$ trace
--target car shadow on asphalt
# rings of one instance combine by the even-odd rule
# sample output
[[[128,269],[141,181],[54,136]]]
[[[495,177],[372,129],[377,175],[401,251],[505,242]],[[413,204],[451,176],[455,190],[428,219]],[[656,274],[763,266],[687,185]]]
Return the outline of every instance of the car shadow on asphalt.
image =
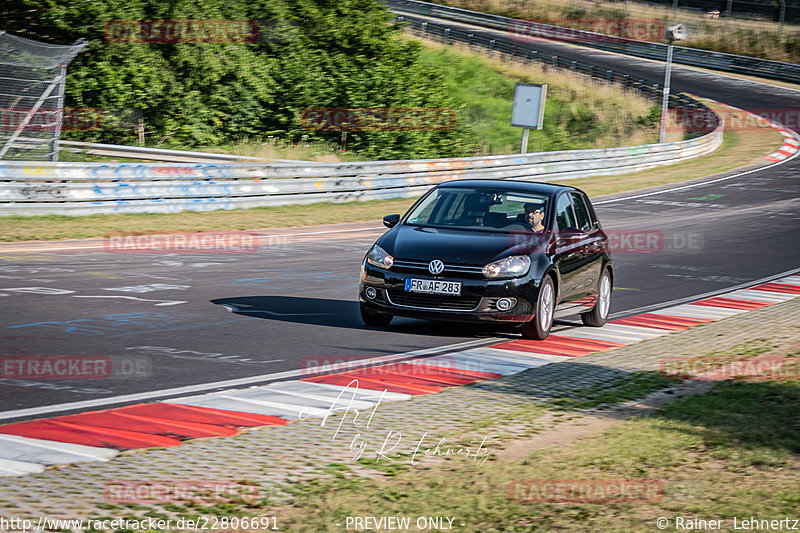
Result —
[[[503,331],[493,331],[490,327],[468,323],[438,322],[396,317],[389,326],[383,328],[367,326],[361,321],[358,301],[282,296],[244,296],[211,300],[211,303],[224,307],[236,314],[255,318],[305,324],[364,330],[380,330],[400,333],[449,337],[460,337],[471,338],[503,335]]]

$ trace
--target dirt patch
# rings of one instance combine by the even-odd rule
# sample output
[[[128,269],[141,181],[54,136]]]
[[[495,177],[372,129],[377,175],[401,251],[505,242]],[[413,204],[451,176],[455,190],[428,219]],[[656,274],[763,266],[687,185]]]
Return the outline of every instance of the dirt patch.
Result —
[[[559,423],[530,438],[516,441],[495,453],[500,460],[515,461],[524,459],[532,452],[556,446],[563,447],[573,446],[582,439],[603,433],[630,418],[652,415],[663,405],[681,398],[707,392],[712,388],[713,383],[705,381],[693,380],[684,382],[674,388],[655,392],[642,399],[618,405],[607,409],[595,410],[582,416]]]

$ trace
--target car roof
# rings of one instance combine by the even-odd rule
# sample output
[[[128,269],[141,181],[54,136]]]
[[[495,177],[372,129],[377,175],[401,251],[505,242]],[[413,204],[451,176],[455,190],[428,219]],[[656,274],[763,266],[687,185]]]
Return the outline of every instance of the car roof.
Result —
[[[552,195],[561,191],[579,191],[579,189],[569,186],[548,183],[507,180],[481,179],[464,179],[445,182],[438,186],[442,188],[483,188],[497,190],[534,193]]]

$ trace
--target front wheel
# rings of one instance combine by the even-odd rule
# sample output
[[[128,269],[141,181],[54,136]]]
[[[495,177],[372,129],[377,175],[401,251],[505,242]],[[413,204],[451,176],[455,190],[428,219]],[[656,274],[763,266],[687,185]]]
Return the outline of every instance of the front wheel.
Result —
[[[362,321],[367,325],[381,327],[389,325],[394,315],[375,312],[368,309],[362,304],[360,304],[360,310]]]
[[[598,289],[597,299],[593,309],[586,313],[581,314],[581,318],[584,325],[595,327],[601,327],[606,323],[609,311],[612,288],[611,277],[607,268],[602,273]]]
[[[549,276],[545,276],[542,281],[536,307],[536,313],[533,319],[522,326],[522,337],[526,339],[539,340],[543,340],[547,338],[550,332],[552,326],[555,306],[555,291],[552,280]]]

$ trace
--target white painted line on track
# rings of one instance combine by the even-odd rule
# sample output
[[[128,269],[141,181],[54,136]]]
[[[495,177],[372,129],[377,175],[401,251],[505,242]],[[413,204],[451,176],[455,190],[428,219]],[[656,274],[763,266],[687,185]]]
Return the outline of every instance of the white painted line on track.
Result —
[[[620,318],[663,309],[669,307],[700,300],[742,289],[769,282],[780,282],[778,278],[782,278],[800,272],[800,268],[796,268],[791,270],[765,277],[758,280],[753,280],[731,287],[724,288],[698,295],[693,295],[665,302],[658,303],[629,310],[623,311],[619,311],[610,315],[609,319]]]

